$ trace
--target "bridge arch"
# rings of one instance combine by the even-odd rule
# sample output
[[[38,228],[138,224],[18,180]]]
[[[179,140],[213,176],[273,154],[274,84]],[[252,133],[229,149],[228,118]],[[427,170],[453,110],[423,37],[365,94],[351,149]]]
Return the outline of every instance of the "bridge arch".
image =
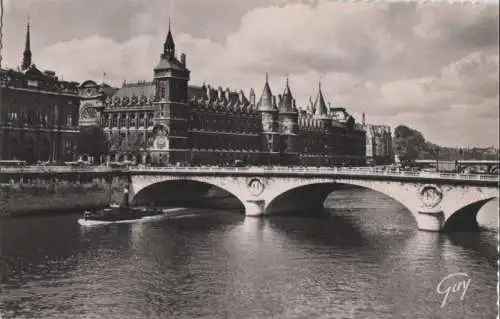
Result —
[[[410,212],[421,230],[466,231],[473,231],[478,230],[477,213],[487,202],[498,197],[498,192],[494,189],[448,185],[440,185],[439,188],[443,191],[442,200],[437,206],[429,208],[424,206],[421,197],[422,188],[430,185],[416,182],[404,182],[406,183],[348,179],[309,179],[290,183],[278,183],[283,185],[269,192],[266,197],[266,203],[263,213],[270,214],[293,209],[311,211],[320,211],[327,196],[342,185],[352,185],[380,193],[398,202]]]
[[[490,197],[474,201],[464,206],[453,212],[447,217],[443,226],[443,231],[475,231],[479,230],[479,225],[477,221],[477,217],[478,213],[483,206],[489,202],[498,197]]]
[[[185,204],[190,201],[203,199],[207,192],[213,191],[214,189],[219,191],[220,199],[224,199],[227,194],[231,199],[236,199],[243,209],[246,209],[244,195],[233,188],[228,187],[219,181],[207,178],[193,177],[183,177],[181,178],[164,178],[150,182],[143,183],[132,180],[132,189],[130,198],[131,204],[160,203],[162,200],[161,196],[168,201],[171,198],[175,197],[170,203],[179,203],[184,202]],[[170,198],[165,197],[166,193],[170,193]],[[182,196],[189,192],[184,198]]]
[[[418,192],[418,186],[410,187],[407,186],[404,192],[399,191],[389,183],[354,180],[311,179],[294,183],[288,183],[284,186],[267,193],[266,204],[264,210],[264,214],[271,214],[295,210],[321,212],[324,208],[324,203],[329,194],[346,186],[353,186],[379,193],[399,203],[414,215],[415,215],[417,204],[407,200],[409,196],[404,196],[405,192]]]

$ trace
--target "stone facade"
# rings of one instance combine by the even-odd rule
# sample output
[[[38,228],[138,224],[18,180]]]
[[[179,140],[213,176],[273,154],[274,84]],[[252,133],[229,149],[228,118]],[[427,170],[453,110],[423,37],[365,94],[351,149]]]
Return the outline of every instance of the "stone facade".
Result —
[[[80,101],[77,83],[59,80],[52,71],[41,72],[31,61],[29,30],[29,25],[21,70],[0,70],[0,160],[23,160],[29,163],[40,161],[54,161],[58,162],[73,160],[76,152],[78,133],[78,116]]]
[[[88,81],[81,85],[82,100],[80,112],[80,126],[101,124],[112,143],[112,160],[126,159],[141,163],[208,165],[233,163],[239,160],[249,164],[262,165],[365,165],[365,131],[344,108],[327,108],[321,88],[319,87],[315,104],[311,102],[303,109],[298,109],[287,80],[283,94],[273,95],[266,79],[261,97],[257,100],[253,88],[246,97],[243,91],[236,91],[208,85],[189,86],[190,75],[184,54],[177,57],[172,34],[169,30],[159,62],[154,69],[152,82],[125,83],[117,90]]]
[[[364,128],[366,132],[366,156],[368,163],[379,165],[389,164],[394,162],[394,158],[392,148],[392,135],[390,126],[382,125],[377,125],[365,124]]]

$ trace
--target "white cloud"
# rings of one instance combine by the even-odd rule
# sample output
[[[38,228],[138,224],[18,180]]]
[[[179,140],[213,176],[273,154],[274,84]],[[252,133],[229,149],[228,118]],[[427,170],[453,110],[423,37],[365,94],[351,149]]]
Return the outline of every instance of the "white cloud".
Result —
[[[307,1],[290,4],[281,3],[252,9],[242,16],[239,27],[230,31],[223,42],[211,37],[178,31],[174,25],[174,35],[178,49],[187,54],[188,67],[192,70],[192,83],[206,82],[212,84],[247,90],[253,86],[260,95],[265,71],[269,72],[273,94],[282,93],[285,74],[290,73],[290,85],[300,105],[310,97],[315,98],[320,78],[325,96],[336,106],[343,106],[356,115],[365,111],[368,118],[380,124],[407,124],[419,129],[428,139],[441,144],[459,144],[498,145],[498,133],[484,137],[470,130],[498,132],[498,31],[493,28],[499,17],[488,6],[465,7],[449,5],[426,5],[354,3],[339,3],[319,0],[310,5]],[[100,79],[104,70],[118,86],[125,79],[129,81],[150,79],[162,49],[166,30],[157,31],[166,24],[153,18],[157,13],[150,11],[130,11],[126,26],[140,34],[124,40],[101,34],[55,43],[37,51],[34,59],[37,64],[64,74],[65,79]],[[225,17],[230,17],[231,11],[224,12],[225,6],[213,7],[219,19],[212,19],[210,29],[223,29]],[[200,16],[177,16],[176,20],[187,20],[197,24],[207,13]],[[182,10],[176,8],[176,13],[182,15]]]

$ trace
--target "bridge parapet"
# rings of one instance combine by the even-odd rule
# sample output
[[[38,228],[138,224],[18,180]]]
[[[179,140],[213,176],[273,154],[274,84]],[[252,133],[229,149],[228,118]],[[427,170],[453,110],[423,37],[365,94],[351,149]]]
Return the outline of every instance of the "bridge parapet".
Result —
[[[271,168],[265,167],[226,167],[222,168],[218,167],[152,167],[150,168],[130,168],[130,172],[135,174],[146,173],[177,172],[181,173],[185,172],[216,173],[247,173],[269,175],[291,174],[304,175],[311,174],[340,175],[383,177],[409,177],[429,179],[485,181],[500,182],[500,175],[481,174],[445,173],[402,171],[389,171],[363,167],[355,168],[333,167],[334,168],[326,167],[275,167]]]
[[[120,172],[124,172],[128,170],[113,168],[103,166],[87,166],[83,167],[67,166],[22,166],[20,167],[0,167],[0,173],[18,174],[29,173],[97,173]]]

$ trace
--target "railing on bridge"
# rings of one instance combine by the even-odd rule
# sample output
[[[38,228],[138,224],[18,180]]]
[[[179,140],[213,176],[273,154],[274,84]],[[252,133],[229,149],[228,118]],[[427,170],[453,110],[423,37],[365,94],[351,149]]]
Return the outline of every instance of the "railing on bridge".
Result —
[[[124,170],[122,169],[114,169],[109,167],[103,166],[85,166],[81,167],[77,166],[46,166],[39,165],[35,166],[8,167],[0,167],[0,173],[92,173],[101,173],[117,171]]]
[[[411,177],[420,178],[431,178],[461,180],[470,180],[493,181],[500,182],[499,175],[471,174],[436,172],[408,171],[396,171],[365,167],[281,167],[277,166],[271,167],[179,167],[176,166],[166,167],[128,168],[112,168],[105,166],[86,166],[82,167],[74,166],[24,166],[22,167],[0,167],[0,173],[95,173],[102,173],[119,171],[144,172],[214,172],[224,173],[239,172],[245,172],[257,174],[283,173],[298,174],[320,174],[363,176]]]
[[[162,172],[217,172],[224,173],[237,172],[260,173],[266,174],[273,173],[309,173],[313,174],[322,173],[322,174],[364,176],[384,176],[426,178],[450,179],[457,180],[472,180],[493,181],[500,182],[499,175],[470,174],[452,173],[442,173],[406,171],[394,171],[378,169],[367,167],[348,168],[344,167],[149,167],[145,168],[129,168],[133,172],[149,172],[153,171]]]

